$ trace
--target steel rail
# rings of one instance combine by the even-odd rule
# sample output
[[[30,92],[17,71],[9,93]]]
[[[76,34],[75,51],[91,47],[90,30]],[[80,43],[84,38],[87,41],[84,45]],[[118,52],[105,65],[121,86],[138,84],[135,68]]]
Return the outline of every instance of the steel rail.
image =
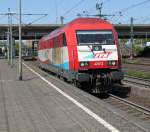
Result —
[[[139,78],[135,77],[125,76],[124,80],[123,81],[123,82],[128,83],[129,83],[142,86],[149,87],[150,87],[150,81],[146,79]]]
[[[110,94],[109,93],[110,97],[111,97],[115,99],[128,105],[132,107],[132,108],[136,108],[138,111],[142,112],[147,115],[150,115],[150,109],[147,108],[139,105],[130,101],[126,100],[114,95]]]
[[[135,79],[143,81],[150,83],[150,80],[148,79],[140,78],[132,76],[124,75],[125,78],[130,78],[128,79],[132,78],[130,79]]]

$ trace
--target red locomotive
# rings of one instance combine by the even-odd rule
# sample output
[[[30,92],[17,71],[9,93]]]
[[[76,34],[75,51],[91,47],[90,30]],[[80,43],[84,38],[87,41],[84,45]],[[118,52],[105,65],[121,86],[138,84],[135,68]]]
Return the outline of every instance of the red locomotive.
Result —
[[[114,83],[120,83],[123,78],[123,75],[121,69],[121,58],[119,46],[118,41],[118,37],[117,33],[112,24],[104,20],[96,18],[78,18],[67,24],[65,26],[58,29],[45,36],[40,40],[38,48],[38,52],[39,66],[44,69],[48,70],[54,73],[68,81],[72,82],[76,85],[83,85],[87,84],[91,90],[98,90],[102,92],[107,91],[110,85]],[[101,85],[97,85],[97,83],[100,84]]]

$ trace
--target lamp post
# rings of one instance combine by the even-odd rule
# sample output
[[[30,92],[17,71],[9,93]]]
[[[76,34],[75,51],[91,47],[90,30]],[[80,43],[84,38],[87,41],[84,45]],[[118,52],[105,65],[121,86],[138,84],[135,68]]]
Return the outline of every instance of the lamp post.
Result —
[[[19,0],[19,80],[22,80],[22,44],[21,31],[21,20],[22,22],[21,17],[21,0]]]
[[[13,13],[10,12],[10,8],[7,10],[9,11],[8,14],[10,18],[9,22],[9,26],[10,30],[9,29],[10,33],[9,32],[10,35],[10,63],[12,68],[13,66],[13,44],[12,31],[12,17]]]
[[[130,28],[131,32],[130,30],[131,34],[130,32],[130,38],[131,48],[130,59],[133,59],[134,55],[133,50],[133,35],[134,37],[133,30],[133,17],[131,17],[131,25],[130,23],[131,29]]]
[[[10,38],[9,29],[8,27],[7,38],[7,53],[8,65],[10,64]]]

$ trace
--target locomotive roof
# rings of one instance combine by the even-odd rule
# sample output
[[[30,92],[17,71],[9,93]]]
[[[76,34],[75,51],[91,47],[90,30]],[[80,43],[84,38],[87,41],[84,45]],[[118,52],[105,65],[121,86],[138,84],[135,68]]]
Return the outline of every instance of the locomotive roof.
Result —
[[[84,24],[82,23],[86,24],[89,23],[87,24],[92,24],[96,23],[94,24],[98,23],[109,24],[111,24],[105,20],[98,18],[78,18],[74,20],[67,24],[69,25],[69,26],[73,24],[78,24],[76,23],[80,24]]]
[[[100,23],[104,25],[108,25],[108,26],[112,27],[112,24],[105,20],[98,18],[78,18],[70,22],[62,27],[59,28],[53,31],[49,34],[43,37],[42,40],[46,40],[57,35],[62,33],[67,29],[76,25],[89,24],[95,25],[96,24],[100,24]]]

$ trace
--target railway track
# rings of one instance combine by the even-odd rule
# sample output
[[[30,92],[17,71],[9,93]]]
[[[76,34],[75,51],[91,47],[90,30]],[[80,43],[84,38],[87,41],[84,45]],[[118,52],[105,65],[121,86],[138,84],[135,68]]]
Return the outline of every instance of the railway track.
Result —
[[[109,93],[109,98],[102,99],[103,101],[112,106],[116,109],[117,109],[123,112],[124,113],[126,114],[121,116],[123,117],[123,118],[130,121],[130,119],[133,119],[141,123],[143,123],[149,125],[150,123],[150,109],[147,108],[139,105],[130,101],[129,101],[125,99],[123,99],[117,96],[110,94]],[[136,125],[140,128],[146,132],[148,131],[142,126],[144,125],[140,125],[135,123],[135,125]],[[35,66],[38,67],[37,63],[35,62],[30,62],[30,64]],[[95,102],[96,104],[98,103],[96,102]],[[127,114],[127,118],[126,116]],[[128,118],[129,117],[131,118]]]
[[[126,60],[122,59],[127,63],[123,63],[125,64],[134,65],[139,65],[143,66],[141,65],[150,66],[150,58],[134,58],[132,62],[132,60],[128,59],[124,59]],[[138,61],[134,63],[133,61],[134,61]]]
[[[136,65],[143,66],[141,65],[145,66],[144,65],[146,66],[150,66],[150,63],[148,62],[145,62],[141,63],[136,63],[138,64],[134,63],[123,63],[125,64],[132,65]]]
[[[123,111],[127,113],[127,115],[129,115],[131,117],[135,118],[135,119],[143,122],[149,124],[150,122],[150,109],[147,108],[139,105],[130,101],[129,101],[125,99],[123,99],[117,96],[110,94],[109,95],[110,97],[106,99],[104,99],[105,102],[115,107],[115,108],[119,108],[118,109]]]
[[[132,64],[123,64],[122,67],[124,72],[135,72],[133,71],[137,72],[140,72],[144,74],[144,73],[148,73],[150,70],[150,65],[146,65]]]
[[[125,77],[123,81],[125,84],[131,84],[144,87],[145,88],[150,88],[150,80],[146,79],[138,78],[125,75]]]

